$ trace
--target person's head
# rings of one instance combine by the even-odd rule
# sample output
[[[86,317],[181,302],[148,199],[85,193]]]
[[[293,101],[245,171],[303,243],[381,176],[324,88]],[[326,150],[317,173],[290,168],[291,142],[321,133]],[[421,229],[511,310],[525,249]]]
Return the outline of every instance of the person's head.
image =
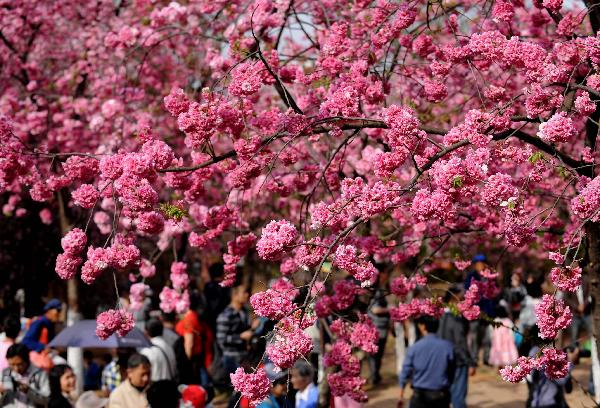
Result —
[[[208,270],[211,281],[218,282],[219,282],[223,279],[224,273],[224,264],[219,262],[220,263],[215,263],[210,266]]]
[[[60,321],[60,312],[62,309],[62,303],[57,299],[52,299],[46,303],[43,310],[45,318],[48,318],[51,322],[56,323]]]
[[[163,324],[160,320],[153,318],[151,318],[146,322],[145,329],[149,337],[152,338],[162,336],[163,332]]]
[[[458,303],[462,298],[463,292],[462,288],[456,285],[452,285],[454,286],[449,287],[446,292],[444,296],[444,302],[447,303]]]
[[[417,326],[419,330],[422,335],[433,334],[437,332],[439,325],[439,321],[435,318],[427,315],[423,315],[416,319]]]
[[[487,266],[487,259],[485,255],[480,253],[474,256],[472,260],[472,264],[475,271],[480,272],[484,270]]]
[[[507,318],[509,315],[507,309],[504,305],[500,305],[500,304],[495,307],[495,316],[499,318]]]
[[[161,315],[161,319],[163,323],[163,327],[164,326],[170,327],[175,325],[177,319],[176,312],[164,313],[164,311]]]
[[[150,385],[146,394],[147,400],[150,408],[178,408],[180,396],[177,385],[174,381],[168,380],[160,380]]]
[[[269,380],[271,381],[270,391],[273,396],[277,398],[287,395],[287,380],[288,375],[287,371],[276,370],[274,364],[269,363],[265,365],[265,371]]]
[[[5,318],[4,324],[4,332],[6,337],[14,341],[18,336],[21,328],[21,324],[18,316],[14,315],[10,315]]]
[[[249,292],[248,288],[244,285],[237,285],[239,286],[235,286],[232,290],[231,297],[231,302],[232,304],[241,305],[239,306],[244,305],[248,302],[249,296]]]
[[[301,391],[307,388],[313,380],[314,372],[312,365],[305,361],[299,360],[294,365],[291,371],[291,381],[292,385],[296,390]]]
[[[10,369],[15,372],[22,375],[26,372],[29,367],[30,363],[29,356],[30,350],[26,345],[22,344],[13,344],[7,349],[6,356]]]
[[[60,395],[61,393],[68,394],[74,391],[76,387],[76,378],[73,371],[71,367],[65,364],[55,365],[50,371],[49,374],[49,383],[52,396],[53,395]]]
[[[151,366],[150,362],[147,357],[139,353],[135,353],[129,357],[127,364],[127,377],[131,385],[139,389],[143,389],[148,386],[150,382]]]
[[[93,359],[93,353],[90,351],[92,350],[84,350],[83,355],[83,359],[87,362],[91,362]]]

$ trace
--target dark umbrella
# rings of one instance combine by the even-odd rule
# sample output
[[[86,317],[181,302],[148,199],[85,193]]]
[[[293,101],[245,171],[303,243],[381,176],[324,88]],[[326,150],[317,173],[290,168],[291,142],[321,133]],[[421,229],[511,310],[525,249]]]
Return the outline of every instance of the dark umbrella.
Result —
[[[95,335],[96,324],[96,320],[81,320],[61,331],[48,345],[50,347],[68,347],[91,348],[139,348],[153,346],[150,342],[143,333],[143,332],[136,328],[132,329],[125,337],[121,337],[114,334],[104,341],[100,339]]]

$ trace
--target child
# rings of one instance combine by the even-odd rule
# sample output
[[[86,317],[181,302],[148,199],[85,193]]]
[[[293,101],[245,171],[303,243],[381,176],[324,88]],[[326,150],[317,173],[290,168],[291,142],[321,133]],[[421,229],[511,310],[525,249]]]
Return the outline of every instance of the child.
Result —
[[[494,328],[492,332],[491,343],[492,342],[489,359],[489,364],[496,367],[503,367],[506,365],[510,365],[515,363],[518,357],[518,351],[515,342],[512,329],[513,325],[512,321],[508,318],[508,313],[505,307],[500,304],[496,309],[496,317],[495,322],[501,324],[500,326]]]

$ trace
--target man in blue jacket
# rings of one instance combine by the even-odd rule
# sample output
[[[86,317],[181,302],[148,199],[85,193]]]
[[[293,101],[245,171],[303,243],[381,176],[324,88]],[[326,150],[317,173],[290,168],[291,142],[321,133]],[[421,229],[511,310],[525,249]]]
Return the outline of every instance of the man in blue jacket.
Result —
[[[52,340],[55,334],[55,324],[60,321],[60,312],[62,308],[62,303],[57,299],[52,299],[46,303],[43,310],[44,314],[34,319],[31,323],[21,342],[21,343],[26,345],[30,350],[40,352],[46,348],[48,343]]]
[[[416,321],[418,329],[422,336],[415,344],[408,348],[400,376],[400,396],[399,407],[403,405],[404,390],[410,378],[412,384],[413,394],[410,403],[410,408],[450,408],[450,396],[449,389],[454,377],[455,366],[454,349],[451,343],[438,337],[436,333],[440,322],[431,316],[421,316]]]

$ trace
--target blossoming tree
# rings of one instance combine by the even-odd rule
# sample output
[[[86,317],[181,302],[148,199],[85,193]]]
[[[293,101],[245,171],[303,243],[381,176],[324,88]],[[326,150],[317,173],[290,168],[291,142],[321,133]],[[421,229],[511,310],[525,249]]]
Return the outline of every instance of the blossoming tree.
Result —
[[[278,321],[266,350],[274,364],[286,369],[313,347],[303,330],[318,317],[335,316],[378,279],[374,261],[400,266],[404,273],[391,281],[391,291],[401,300],[392,310],[392,318],[400,321],[419,314],[439,315],[444,307],[438,298],[408,299],[411,290],[434,279],[427,267],[433,258],[449,259],[462,269],[476,247],[483,247],[496,259],[512,259],[516,266],[524,253],[554,266],[549,276],[559,290],[574,291],[581,283],[582,270],[591,277],[594,296],[600,299],[600,182],[595,169],[600,91],[599,9],[595,2],[563,4],[562,0],[506,1],[281,0],[99,1],[0,0],[0,185],[5,215],[27,216],[28,200],[47,203],[39,216],[47,223],[58,213],[64,225],[63,251],[56,260],[56,273],[64,280],[80,279],[91,286],[101,274],[130,273],[133,308],[143,295],[146,281],[154,275],[157,255],[186,239],[191,247],[222,254],[226,270],[224,285],[233,284],[240,259],[254,256],[278,266],[284,279],[251,299],[256,314]],[[375,351],[377,335],[373,324],[362,315],[333,319],[331,330],[336,338],[325,360],[331,393],[365,400],[356,350]],[[543,369],[550,378],[563,376],[567,369],[566,354],[547,343],[539,357],[520,359],[517,366],[503,369],[506,380],[519,381],[533,368]],[[571,321],[571,310],[552,295],[546,295],[537,310],[541,339],[550,340]],[[174,261],[169,285],[160,292],[161,309],[182,312],[189,306],[187,265]],[[479,319],[478,299],[496,294],[495,271],[487,271],[487,279],[471,288],[457,308],[467,319]],[[98,337],[125,333],[134,325],[130,311],[117,307],[98,316]],[[239,370],[231,377],[235,387],[254,401],[264,398],[268,382],[262,369],[250,374]],[[308,290],[300,304],[291,302],[302,286]],[[75,214],[85,221],[73,226],[64,215]],[[595,312],[595,331],[600,329],[600,312]],[[350,273],[358,284],[338,278]]]

